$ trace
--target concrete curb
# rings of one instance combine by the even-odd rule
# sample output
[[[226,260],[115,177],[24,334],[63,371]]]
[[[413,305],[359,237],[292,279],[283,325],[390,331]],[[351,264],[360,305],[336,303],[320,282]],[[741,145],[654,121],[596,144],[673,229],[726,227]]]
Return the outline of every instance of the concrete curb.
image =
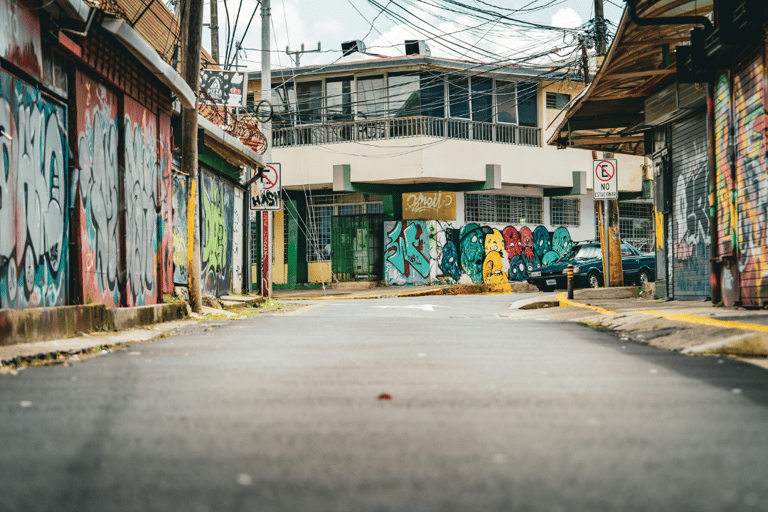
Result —
[[[768,335],[760,333],[756,334],[745,334],[690,348],[683,350],[681,353],[703,355],[733,355],[745,357],[763,357],[768,356]]]
[[[315,297],[307,296],[287,296],[274,297],[274,301],[317,300],[339,300],[372,299],[404,297],[414,297],[444,295],[500,294],[525,293],[538,293],[538,288],[528,283],[502,283],[500,284],[490,284],[442,285],[428,290],[407,291],[407,287],[387,287],[369,288],[356,292],[341,292],[336,295]],[[382,290],[393,290],[393,288],[405,288],[405,290],[386,291]]]
[[[549,295],[542,297],[536,297],[517,301],[510,305],[510,309],[515,309],[526,310],[546,308],[559,307],[560,305],[559,301],[556,295]]]
[[[13,310],[9,309],[0,310],[0,346],[5,346],[28,342],[32,340],[38,342],[71,338],[83,333],[122,331],[128,328],[181,319],[188,316],[188,307],[185,302],[125,308],[108,308],[103,304],[98,304]]]

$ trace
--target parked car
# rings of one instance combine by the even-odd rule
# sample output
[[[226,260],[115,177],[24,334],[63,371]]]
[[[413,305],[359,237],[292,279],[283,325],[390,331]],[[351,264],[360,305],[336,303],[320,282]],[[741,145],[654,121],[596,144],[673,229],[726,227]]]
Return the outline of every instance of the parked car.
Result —
[[[553,263],[530,272],[528,282],[535,285],[542,291],[550,291],[556,288],[567,288],[567,264],[574,264],[574,287],[601,287],[604,281],[603,274],[602,252],[600,244],[596,242],[577,243],[565,254]],[[641,285],[655,280],[656,266],[654,254],[644,254],[628,243],[622,241],[621,246],[623,271],[625,284],[637,284]]]

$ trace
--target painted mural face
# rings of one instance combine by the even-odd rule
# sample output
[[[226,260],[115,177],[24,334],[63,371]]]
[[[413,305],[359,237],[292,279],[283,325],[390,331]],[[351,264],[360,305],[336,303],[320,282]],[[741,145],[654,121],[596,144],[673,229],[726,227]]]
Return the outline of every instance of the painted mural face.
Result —
[[[486,254],[493,252],[501,252],[504,247],[504,243],[502,235],[497,229],[493,229],[492,232],[486,235],[484,245]]]
[[[440,261],[440,269],[445,274],[451,275],[457,282],[461,274],[460,269],[460,264],[458,252],[456,245],[452,241],[446,243],[443,247],[442,257]]]
[[[489,284],[496,284],[508,282],[508,273],[504,271],[503,264],[503,260],[500,252],[494,251],[490,251],[486,257],[483,266],[483,282]]]
[[[469,223],[463,226],[460,231],[461,264],[463,272],[468,275],[472,282],[481,282],[482,276],[482,265],[484,253],[484,237],[482,229],[476,224]]]
[[[551,250],[550,232],[542,225],[536,227],[533,233],[534,247],[534,252],[539,260],[543,260],[544,255]]]
[[[522,253],[522,247],[520,235],[516,228],[512,226],[507,226],[502,232],[504,239],[505,248],[510,261],[513,257]]]
[[[531,252],[532,254],[534,244],[532,231],[527,226],[520,229],[520,234],[521,242],[524,253]]]
[[[552,249],[560,256],[562,256],[572,248],[573,244],[569,231],[563,227],[558,227],[554,232],[552,239]]]
[[[509,275],[509,281],[525,281],[528,276],[528,272],[526,264],[521,255],[516,255],[510,260]]]

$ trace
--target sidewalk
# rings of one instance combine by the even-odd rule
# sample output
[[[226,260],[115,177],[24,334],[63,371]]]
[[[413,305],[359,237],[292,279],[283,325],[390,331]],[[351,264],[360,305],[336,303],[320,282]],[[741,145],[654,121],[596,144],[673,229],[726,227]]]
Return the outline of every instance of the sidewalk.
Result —
[[[730,356],[749,358],[764,358],[768,356],[768,311],[736,309],[717,307],[708,302],[680,301],[666,301],[640,297],[626,298],[609,298],[617,289],[589,290],[589,298],[579,298],[588,290],[577,290],[574,301],[568,300],[565,293],[545,295],[524,301],[519,301],[512,305],[514,318],[539,317],[543,316],[555,320],[578,321],[597,328],[612,330],[624,339],[691,354]]]

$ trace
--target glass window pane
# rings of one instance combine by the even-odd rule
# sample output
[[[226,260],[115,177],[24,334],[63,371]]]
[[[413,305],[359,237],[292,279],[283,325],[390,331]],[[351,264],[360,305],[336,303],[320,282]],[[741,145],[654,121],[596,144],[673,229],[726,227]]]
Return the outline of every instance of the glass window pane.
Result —
[[[421,111],[422,115],[432,117],[443,118],[445,114],[444,101],[445,92],[443,75],[428,73],[420,76],[421,86]]]
[[[473,121],[492,123],[492,84],[491,80],[483,78],[472,78],[471,99],[472,97],[472,117]]]
[[[276,117],[273,121],[273,125],[276,127],[292,126],[296,109],[296,94],[293,83],[284,83],[274,88],[272,96],[273,104],[273,109]]]
[[[301,82],[297,84],[298,116],[298,120],[300,124],[320,123],[322,110],[322,81],[312,81],[310,82]]]
[[[344,78],[342,79],[336,79],[327,81],[326,86],[327,91],[326,94],[327,122],[342,122],[352,120],[352,105],[351,94],[352,82],[351,78]]]
[[[522,126],[536,127],[538,120],[537,102],[538,92],[537,84],[526,83],[518,85],[519,99],[518,97],[518,104],[519,124]]]
[[[450,117],[455,118],[463,118],[467,119],[470,117],[469,104],[469,80],[465,77],[458,77],[449,79],[449,87]]]
[[[498,110],[497,122],[502,123],[506,123],[517,124],[517,119],[516,83],[512,82],[508,82],[496,81],[496,94]]]
[[[369,119],[377,119],[386,117],[386,103],[387,103],[385,83],[383,77],[368,77],[358,78],[357,85],[357,110],[359,118],[364,120]]]
[[[420,81],[418,76],[408,75],[395,76],[389,75],[389,105],[390,115],[394,117],[408,117],[421,115],[420,86]]]

